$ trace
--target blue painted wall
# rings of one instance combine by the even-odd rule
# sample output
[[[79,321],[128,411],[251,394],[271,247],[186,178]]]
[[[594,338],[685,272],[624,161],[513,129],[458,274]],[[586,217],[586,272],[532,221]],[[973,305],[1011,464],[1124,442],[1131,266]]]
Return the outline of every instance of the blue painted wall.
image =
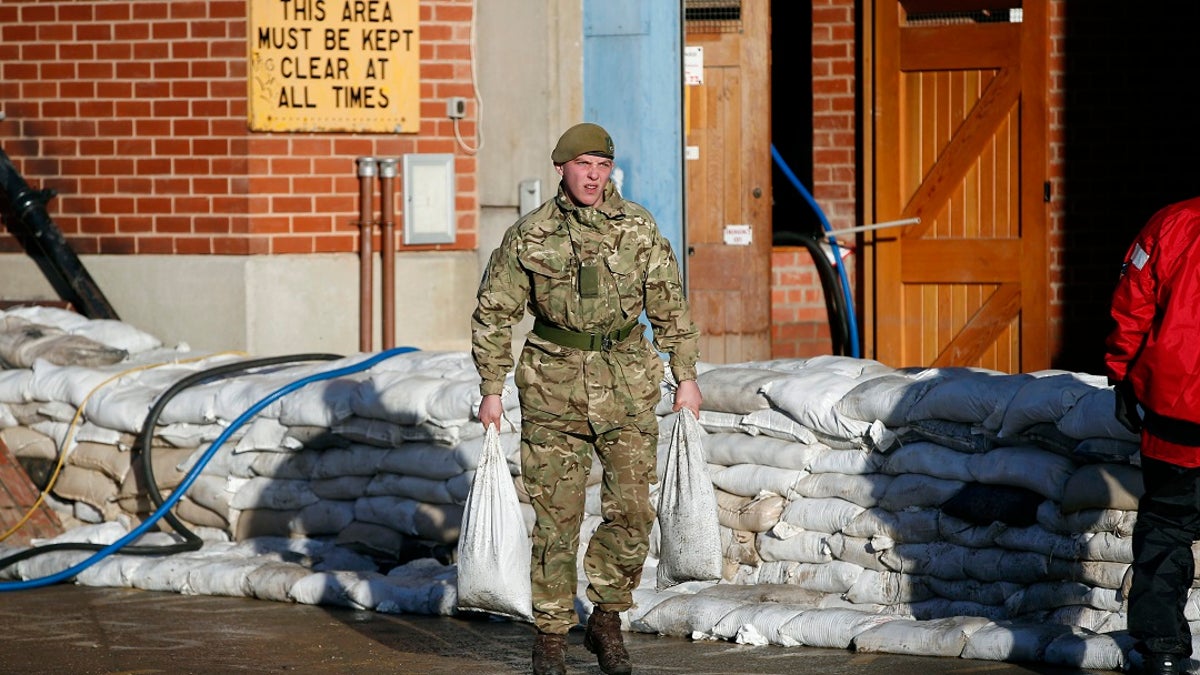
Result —
[[[683,233],[685,198],[683,163],[682,58],[682,3],[678,0],[583,0],[583,23],[584,119],[604,126],[614,140],[617,167],[622,171],[621,194],[649,209],[673,247],[686,275],[686,261]]]

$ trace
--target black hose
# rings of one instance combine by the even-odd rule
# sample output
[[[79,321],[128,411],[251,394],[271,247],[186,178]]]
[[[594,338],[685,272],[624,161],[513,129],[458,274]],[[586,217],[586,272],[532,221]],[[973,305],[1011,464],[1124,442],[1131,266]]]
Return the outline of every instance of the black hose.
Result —
[[[134,458],[142,457],[142,474],[147,485],[147,489],[155,508],[162,507],[164,500],[157,486],[152,464],[151,449],[158,418],[169,401],[189,387],[233,374],[279,364],[320,360],[333,360],[344,358],[339,355],[318,353],[268,357],[221,365],[198,372],[183,378],[164,391],[158,398],[145,419],[139,438],[132,451]],[[122,547],[121,552],[136,555],[161,555],[197,550],[203,546],[203,540],[167,510],[162,517],[185,539],[182,543],[158,546],[132,545]],[[108,545],[83,542],[65,542],[28,548],[0,559],[0,569],[37,555],[61,550],[102,551]]]
[[[818,273],[826,302],[827,314],[830,327],[832,350],[835,355],[851,355],[848,350],[851,329],[847,320],[850,311],[845,304],[845,297],[841,291],[840,280],[837,270],[829,260],[825,251],[820,244],[822,240],[813,234],[792,232],[776,232],[776,245],[802,245],[808,250]]]

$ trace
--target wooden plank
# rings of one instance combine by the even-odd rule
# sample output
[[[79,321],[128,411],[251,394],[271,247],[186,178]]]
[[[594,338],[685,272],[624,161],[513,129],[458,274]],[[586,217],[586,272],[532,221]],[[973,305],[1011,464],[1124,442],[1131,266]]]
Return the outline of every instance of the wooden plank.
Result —
[[[1022,246],[1019,239],[916,239],[903,241],[903,255],[900,279],[902,283],[983,283],[1016,282],[1021,280],[1020,261]]]
[[[976,363],[988,349],[992,348],[1001,334],[1005,331],[1020,314],[1021,306],[1021,286],[1017,283],[1007,283],[999,286],[978,311],[946,345],[933,363],[933,367],[945,367]]]
[[[905,27],[899,30],[900,68],[904,71],[958,70],[965,69],[991,69],[1017,66],[1022,23],[968,23],[931,26]]]

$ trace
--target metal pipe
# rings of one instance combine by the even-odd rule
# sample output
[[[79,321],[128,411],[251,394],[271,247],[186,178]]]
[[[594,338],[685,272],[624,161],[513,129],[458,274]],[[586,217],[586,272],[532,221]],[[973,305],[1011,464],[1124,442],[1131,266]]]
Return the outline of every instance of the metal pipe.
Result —
[[[395,221],[394,195],[397,172],[397,158],[381,158],[378,163],[381,186],[381,246],[382,268],[382,330],[383,350],[392,349],[395,345],[395,238],[394,233]]]
[[[358,169],[357,173],[360,185],[360,213],[359,218],[360,240],[360,351],[365,353],[373,350],[373,323],[372,319],[373,295],[372,290],[373,286],[372,243],[374,219],[373,210],[373,194],[377,165],[376,158],[367,156],[357,158]]]

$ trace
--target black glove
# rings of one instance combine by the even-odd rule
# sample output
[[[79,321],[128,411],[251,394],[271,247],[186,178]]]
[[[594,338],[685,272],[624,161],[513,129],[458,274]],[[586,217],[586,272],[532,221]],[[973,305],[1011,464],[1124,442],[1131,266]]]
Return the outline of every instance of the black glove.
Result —
[[[1129,379],[1125,379],[1114,384],[1115,404],[1115,418],[1132,433],[1139,434],[1142,428],[1142,419],[1138,411],[1138,402]]]

